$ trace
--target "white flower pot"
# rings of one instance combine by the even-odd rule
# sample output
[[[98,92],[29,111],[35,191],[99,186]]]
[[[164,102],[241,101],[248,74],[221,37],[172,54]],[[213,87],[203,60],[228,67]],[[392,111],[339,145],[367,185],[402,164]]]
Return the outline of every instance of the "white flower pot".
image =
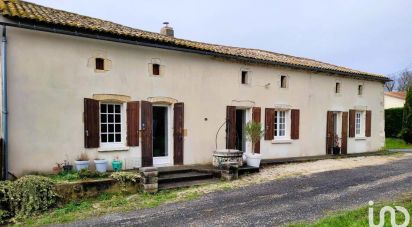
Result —
[[[107,170],[107,165],[108,161],[106,160],[94,160],[94,162],[96,166],[96,171],[102,173],[106,172]]]
[[[261,158],[262,158],[261,154],[254,154],[249,153],[247,154],[246,155],[247,159],[246,159],[248,167],[249,166],[256,167],[260,167]]]
[[[76,169],[78,171],[80,171],[82,169],[88,169],[89,165],[89,161],[75,161]]]

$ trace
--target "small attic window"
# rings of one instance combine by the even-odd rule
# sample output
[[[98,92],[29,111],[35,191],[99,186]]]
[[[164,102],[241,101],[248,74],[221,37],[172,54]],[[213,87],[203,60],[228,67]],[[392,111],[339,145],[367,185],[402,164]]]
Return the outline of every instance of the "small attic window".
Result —
[[[246,84],[250,84],[250,72],[246,70],[242,70],[241,73],[241,84],[248,85]]]
[[[335,87],[335,93],[337,94],[341,93],[341,83],[340,82],[336,82]]]
[[[358,95],[362,95],[363,93],[363,85],[358,85]]]
[[[102,58],[96,58],[95,61],[95,69],[98,70],[105,70],[104,67],[104,59]]]
[[[287,76],[282,75],[281,78],[281,86],[279,87],[283,88],[287,88]]]
[[[158,64],[152,64],[152,75],[156,75],[156,76],[160,75],[160,65]]]

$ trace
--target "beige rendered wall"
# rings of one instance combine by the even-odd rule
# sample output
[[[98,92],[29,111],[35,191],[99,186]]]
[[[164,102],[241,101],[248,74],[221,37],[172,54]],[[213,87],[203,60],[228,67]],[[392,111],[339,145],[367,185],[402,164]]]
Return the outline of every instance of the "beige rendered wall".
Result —
[[[386,95],[384,95],[384,108],[387,109],[392,108],[396,108],[403,107],[405,103],[405,100]]]
[[[111,160],[116,156],[126,161],[127,167],[140,166],[141,147],[132,147],[125,151],[102,151],[84,148],[83,127],[83,97],[91,98],[95,94],[114,94],[130,96],[131,100],[146,100],[150,97],[169,97],[185,103],[185,127],[187,131],[184,141],[184,164],[210,163],[215,145],[215,135],[219,126],[225,119],[227,105],[257,106],[262,108],[262,121],[264,121],[264,108],[286,105],[288,107],[300,109],[300,139],[286,144],[276,144],[271,141],[261,141],[261,152],[264,158],[275,158],[318,155],[325,154],[326,114],[327,110],[346,111],[356,107],[372,109],[372,137],[360,140],[348,139],[348,153],[375,151],[384,146],[383,84],[379,82],[356,80],[325,74],[264,66],[240,64],[200,55],[87,39],[12,28],[8,28],[9,44],[9,95],[10,117],[10,171],[18,175],[32,171],[50,171],[56,162],[61,162],[65,159],[72,161],[83,151],[87,152],[90,158],[101,157]],[[95,72],[93,68],[88,67],[89,58],[98,55],[104,56],[111,60],[111,70],[104,73]],[[164,70],[161,77],[149,76],[148,65],[154,58],[159,58]],[[251,86],[240,85],[240,71],[243,67],[252,71]],[[280,75],[287,75],[289,79],[289,88],[279,89]],[[342,85],[342,94],[338,95],[334,94],[334,86],[338,80]],[[219,148],[225,148],[224,129],[218,140]],[[364,92],[362,96],[357,95],[358,84],[364,84]],[[268,87],[263,86],[270,83]]]

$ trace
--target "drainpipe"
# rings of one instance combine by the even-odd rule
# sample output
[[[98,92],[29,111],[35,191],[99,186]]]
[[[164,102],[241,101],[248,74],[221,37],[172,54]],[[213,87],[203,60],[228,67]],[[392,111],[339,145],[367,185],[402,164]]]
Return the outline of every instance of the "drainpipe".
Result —
[[[4,179],[8,179],[8,106],[7,99],[8,101],[7,94],[7,45],[6,26],[4,25],[2,26],[3,30],[2,32],[1,55],[1,64],[2,92],[2,128],[3,142],[2,146],[3,154],[3,175]]]

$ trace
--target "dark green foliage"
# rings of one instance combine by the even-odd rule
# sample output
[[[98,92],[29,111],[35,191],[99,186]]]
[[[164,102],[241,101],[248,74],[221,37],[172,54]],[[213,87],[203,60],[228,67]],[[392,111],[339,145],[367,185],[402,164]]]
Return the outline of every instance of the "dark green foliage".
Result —
[[[78,172],[78,175],[80,179],[95,178],[101,178],[108,177],[108,174],[106,173],[100,173],[96,171],[91,171],[87,169],[83,169]]]
[[[53,206],[57,203],[58,195],[57,195],[53,181],[46,177],[29,175],[20,178],[15,181],[4,181],[0,182],[0,221],[3,222],[7,219],[14,217],[17,218],[26,217],[46,210]]]
[[[387,138],[395,138],[400,137],[400,134],[402,129],[403,109],[404,108],[392,108],[390,109],[386,109],[385,112],[385,134]]]
[[[412,90],[410,87],[407,91],[403,114],[403,115],[402,136],[406,143],[412,143]]]

